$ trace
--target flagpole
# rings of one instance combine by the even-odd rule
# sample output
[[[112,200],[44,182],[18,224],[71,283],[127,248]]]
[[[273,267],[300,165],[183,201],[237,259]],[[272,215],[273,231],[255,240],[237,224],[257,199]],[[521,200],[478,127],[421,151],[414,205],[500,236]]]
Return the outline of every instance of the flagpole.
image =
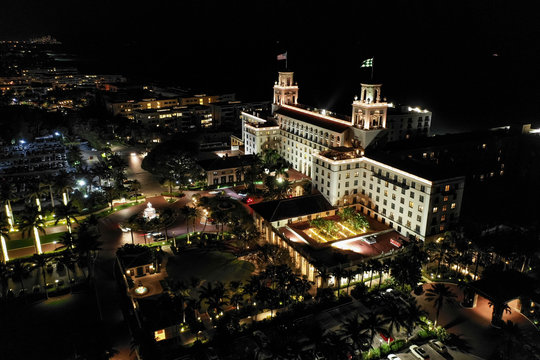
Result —
[[[372,69],[371,72],[371,81],[373,81],[374,65],[374,57],[372,58],[371,69]]]

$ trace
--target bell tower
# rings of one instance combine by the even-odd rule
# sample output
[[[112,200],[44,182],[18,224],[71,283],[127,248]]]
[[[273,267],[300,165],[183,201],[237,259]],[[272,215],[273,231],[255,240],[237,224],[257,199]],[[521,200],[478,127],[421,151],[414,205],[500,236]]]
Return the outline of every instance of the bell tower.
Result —
[[[353,131],[355,139],[364,149],[382,132],[386,129],[386,124],[388,104],[384,101],[381,101],[381,90],[382,84],[361,84],[361,88],[360,99],[356,96],[352,104],[352,113]]]
[[[381,90],[382,84],[361,84],[361,94],[359,100],[356,96],[352,104],[353,108],[352,117],[354,126],[358,128],[368,130],[386,128],[387,106],[388,108],[387,102],[381,102]]]
[[[279,105],[296,105],[298,102],[298,92],[299,88],[293,81],[293,72],[279,72],[278,81],[274,85],[273,105],[272,107],[273,109]]]

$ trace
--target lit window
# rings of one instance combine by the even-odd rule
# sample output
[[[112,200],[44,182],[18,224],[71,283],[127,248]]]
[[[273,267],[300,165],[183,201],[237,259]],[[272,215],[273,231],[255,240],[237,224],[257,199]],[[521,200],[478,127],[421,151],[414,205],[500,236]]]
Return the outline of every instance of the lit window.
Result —
[[[446,185],[445,187],[445,191],[447,192],[450,191],[450,185]]]
[[[451,205],[451,209],[455,209],[456,205],[456,203],[452,203]]]
[[[423,212],[423,206],[421,205],[418,206],[418,211],[421,212]]]
[[[443,205],[442,210],[443,212],[447,211],[447,205]]]
[[[414,207],[414,202],[410,201],[409,203],[409,207],[412,208]]]
[[[438,208],[436,207],[433,208],[433,213],[436,213],[438,210]]]
[[[443,199],[444,202],[448,201],[448,196],[444,196]]]
[[[446,215],[442,215],[441,218],[441,222],[445,221],[446,219]]]

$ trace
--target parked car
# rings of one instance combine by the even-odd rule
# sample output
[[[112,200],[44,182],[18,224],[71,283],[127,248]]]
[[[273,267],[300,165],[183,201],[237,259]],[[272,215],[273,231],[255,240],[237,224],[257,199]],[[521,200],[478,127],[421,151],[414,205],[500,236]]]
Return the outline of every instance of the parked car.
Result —
[[[379,335],[382,339],[382,340],[388,344],[394,341],[394,339],[391,335],[386,332],[380,332]]]
[[[440,341],[434,339],[429,341],[429,345],[434,349],[440,353],[442,354],[446,354],[448,351],[447,347]]]
[[[122,224],[118,224],[119,229],[123,232],[127,232],[131,231],[131,228],[127,227],[126,226]]]
[[[32,288],[32,293],[39,293],[41,290],[41,286],[39,285],[34,285]]]
[[[389,354],[387,357],[388,360],[401,360],[400,357],[394,354]]]
[[[165,236],[164,234],[160,232],[156,232],[151,234],[154,240],[154,241],[158,241],[165,240]]]
[[[429,360],[429,356],[426,351],[422,348],[416,345],[411,345],[409,348],[412,354],[419,359],[424,360]]]
[[[317,352],[314,357],[314,360],[326,360],[326,358],[321,352]]]

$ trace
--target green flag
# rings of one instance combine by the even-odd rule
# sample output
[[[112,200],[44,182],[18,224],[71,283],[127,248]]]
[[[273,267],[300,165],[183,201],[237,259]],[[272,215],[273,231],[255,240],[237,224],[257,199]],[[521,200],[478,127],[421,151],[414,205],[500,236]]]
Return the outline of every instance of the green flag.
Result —
[[[362,62],[361,67],[361,68],[368,67],[373,67],[373,58],[369,58],[371,59],[367,59]]]

